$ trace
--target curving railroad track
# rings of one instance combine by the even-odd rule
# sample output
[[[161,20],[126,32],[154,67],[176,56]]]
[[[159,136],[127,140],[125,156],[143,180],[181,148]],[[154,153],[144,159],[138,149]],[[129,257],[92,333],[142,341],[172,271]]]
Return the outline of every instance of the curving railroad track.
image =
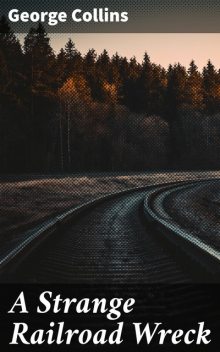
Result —
[[[169,215],[165,206],[166,198],[187,188],[194,187],[200,183],[205,184],[209,181],[197,181],[181,183],[167,184],[130,190],[102,198],[71,210],[33,230],[26,235],[21,242],[2,255],[0,277],[0,282],[45,283],[166,283],[185,283],[213,281],[220,281],[220,256],[218,251],[197,238],[179,226]]]

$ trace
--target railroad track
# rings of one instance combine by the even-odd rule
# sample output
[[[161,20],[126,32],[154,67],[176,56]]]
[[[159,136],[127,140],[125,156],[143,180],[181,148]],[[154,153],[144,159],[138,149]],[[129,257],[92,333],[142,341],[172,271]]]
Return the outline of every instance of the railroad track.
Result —
[[[69,211],[47,222],[26,234],[20,243],[15,244],[14,248],[1,256],[0,282],[45,283],[181,283],[191,283],[197,281],[219,281],[219,254],[194,239],[191,234],[185,232],[175,223],[170,219],[163,206],[164,200],[174,190],[193,186],[195,182],[186,182],[132,189],[104,197]]]
[[[204,239],[195,235],[193,231],[186,229],[173,219],[166,207],[166,202],[169,197],[175,197],[176,193],[181,194],[187,190],[191,191],[197,186],[207,186],[212,180],[197,182],[188,184],[164,187],[147,191],[144,206],[145,217],[157,227],[158,231],[171,245],[177,256],[180,256],[184,262],[194,271],[195,277],[198,276],[200,278],[199,281],[220,282],[220,253],[215,244],[210,241],[208,242]]]

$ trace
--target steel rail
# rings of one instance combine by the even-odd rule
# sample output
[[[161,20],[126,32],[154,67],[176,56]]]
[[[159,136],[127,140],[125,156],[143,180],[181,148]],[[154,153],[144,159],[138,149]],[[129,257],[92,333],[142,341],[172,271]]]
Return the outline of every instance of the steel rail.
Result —
[[[72,208],[65,212],[42,223],[25,233],[22,240],[7,252],[0,256],[0,275],[1,275],[12,270],[16,267],[40,245],[44,241],[49,237],[53,237],[52,235],[56,233],[83,214],[92,210],[96,206],[108,200],[114,199],[124,195],[141,191],[146,192],[146,197],[144,206],[145,216],[152,221],[157,219],[157,223],[161,223],[154,212],[149,205],[148,201],[156,191],[161,190],[161,188],[166,189],[172,188],[179,185],[183,186],[183,185],[187,186],[192,185],[195,181],[188,180],[190,181],[184,181],[172,182],[155,185],[146,186],[130,188],[122,191],[113,193],[100,197],[76,207]],[[203,180],[198,180],[197,182],[208,182]]]
[[[209,180],[196,181],[192,183],[157,187],[147,190],[144,202],[144,212],[146,219],[152,223],[157,229],[169,242],[173,246],[173,250],[182,255],[185,261],[190,260],[198,267],[199,266],[202,274],[210,279],[209,281],[220,282],[220,252],[212,246],[193,234],[189,229],[185,229],[173,219],[171,215],[167,211],[164,204],[168,196],[172,196],[172,193],[190,188],[201,183],[205,183],[213,181],[213,179],[207,179]]]

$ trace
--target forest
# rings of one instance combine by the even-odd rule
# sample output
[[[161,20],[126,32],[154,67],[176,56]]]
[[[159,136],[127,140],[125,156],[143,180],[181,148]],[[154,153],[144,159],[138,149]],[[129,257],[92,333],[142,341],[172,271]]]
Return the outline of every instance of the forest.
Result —
[[[194,61],[186,68],[179,63],[170,66],[166,69],[153,63],[146,51],[140,64],[135,57],[129,59],[116,54],[111,57],[105,49],[99,56],[93,48],[83,55],[78,51],[72,39],[56,54],[50,44],[50,38],[41,24],[31,28],[22,45],[4,17],[0,18],[0,173],[66,173],[71,172],[128,171],[210,169],[220,168],[220,70],[214,67],[210,60],[200,73]]]

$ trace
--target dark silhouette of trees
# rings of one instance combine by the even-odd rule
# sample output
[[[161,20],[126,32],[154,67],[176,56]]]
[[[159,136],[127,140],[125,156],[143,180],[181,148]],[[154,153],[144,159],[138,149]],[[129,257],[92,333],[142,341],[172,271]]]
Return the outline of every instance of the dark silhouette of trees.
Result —
[[[65,46],[64,52],[65,56],[65,70],[66,78],[70,77],[70,76],[76,72],[81,72],[82,70],[82,59],[81,55],[75,47],[75,45],[72,40],[73,39],[69,39]]]
[[[203,77],[204,97],[204,102],[206,111],[211,114],[218,112],[219,112],[220,106],[220,75],[215,68],[211,61],[209,60],[206,67],[203,70]]]
[[[54,52],[50,45],[50,40],[41,24],[40,23],[36,29],[31,28],[24,40],[24,58],[28,91],[25,97],[27,100],[29,119],[29,126],[28,131],[30,135],[29,149],[30,149],[28,162],[32,170],[36,170],[40,167],[42,170],[46,171],[50,168],[52,155],[55,147],[53,141],[56,126],[54,126],[53,120],[56,110],[56,79],[54,75],[54,70],[56,59]],[[36,150],[38,150],[37,156],[36,154]],[[51,125],[54,128],[51,130]]]
[[[111,58],[105,49],[99,56],[92,48],[82,57],[71,38],[56,56],[50,44],[50,39],[42,25],[30,29],[24,40],[23,48],[4,16],[0,20],[0,167],[2,172],[52,172],[139,170],[162,168],[216,168],[220,166],[219,152],[220,148],[219,128],[220,124],[220,73],[209,60],[203,71],[199,71],[193,60],[187,69],[180,64],[170,65],[167,70],[151,62],[149,55],[145,53],[141,65],[134,57],[129,60],[116,53]]]
[[[186,85],[186,93],[185,91],[186,97],[186,106],[188,109],[192,108],[195,110],[201,111],[204,107],[203,102],[203,80],[202,76],[198,70],[198,68],[195,63],[194,60],[192,60],[189,67],[188,71],[188,75]]]

